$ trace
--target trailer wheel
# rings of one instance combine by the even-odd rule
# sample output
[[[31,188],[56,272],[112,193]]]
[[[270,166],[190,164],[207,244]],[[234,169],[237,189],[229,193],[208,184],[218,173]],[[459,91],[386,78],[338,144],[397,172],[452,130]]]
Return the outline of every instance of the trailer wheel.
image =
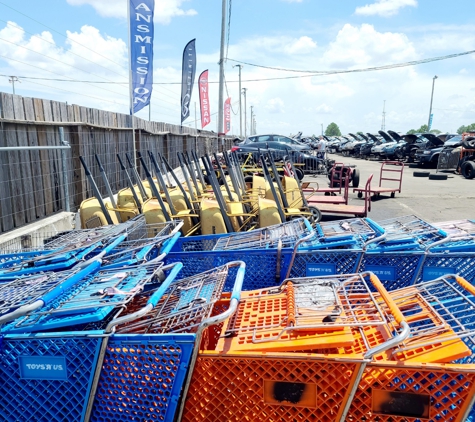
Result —
[[[391,198],[394,198],[395,196],[395,192],[391,192]]]
[[[352,186],[355,188],[359,187],[360,175],[359,169],[354,169],[352,173]]]
[[[304,176],[304,172],[299,168],[296,168],[295,170],[297,178],[299,179],[297,180],[302,180]]]
[[[462,164],[461,171],[462,175],[467,179],[473,179],[475,176],[475,163],[472,161],[466,161],[466,162]]]
[[[362,198],[363,196],[363,194],[360,190],[357,195],[359,197],[357,198]]]
[[[447,175],[445,174],[430,174],[429,177],[430,180],[447,180]]]
[[[311,214],[311,215],[309,218],[309,220],[311,224],[315,224],[321,221],[322,217],[322,215],[321,211],[317,208],[313,206],[309,206],[309,210]]]
[[[430,173],[431,172],[423,171],[415,171],[413,174],[414,177],[429,177]]]

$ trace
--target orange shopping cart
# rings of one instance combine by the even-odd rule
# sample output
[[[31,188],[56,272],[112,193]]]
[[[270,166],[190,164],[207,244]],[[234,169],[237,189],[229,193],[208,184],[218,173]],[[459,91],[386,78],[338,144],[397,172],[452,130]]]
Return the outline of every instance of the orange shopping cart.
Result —
[[[237,311],[225,320],[218,335],[208,337],[212,340],[201,346],[192,374],[187,381],[182,402],[181,414],[184,421],[379,421],[468,421],[475,397],[475,318],[473,311],[475,304],[475,288],[460,277],[451,275],[390,292],[386,291],[377,277],[369,273],[285,280],[279,287],[243,292]]]

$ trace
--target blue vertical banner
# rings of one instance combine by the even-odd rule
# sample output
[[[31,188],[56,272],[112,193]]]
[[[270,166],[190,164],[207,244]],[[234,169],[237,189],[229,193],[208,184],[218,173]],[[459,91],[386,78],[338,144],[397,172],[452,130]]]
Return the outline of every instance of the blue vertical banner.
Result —
[[[192,39],[186,46],[183,52],[182,73],[181,107],[181,124],[189,116],[190,112],[190,104],[196,69],[196,60],[195,39]]]
[[[428,130],[430,131],[432,126],[433,118],[433,114],[430,114],[429,121]]]
[[[150,103],[153,85],[153,50],[154,28],[153,20],[154,10],[154,0],[130,0],[129,7],[130,42],[129,46],[130,50],[131,98],[131,114],[135,114]]]

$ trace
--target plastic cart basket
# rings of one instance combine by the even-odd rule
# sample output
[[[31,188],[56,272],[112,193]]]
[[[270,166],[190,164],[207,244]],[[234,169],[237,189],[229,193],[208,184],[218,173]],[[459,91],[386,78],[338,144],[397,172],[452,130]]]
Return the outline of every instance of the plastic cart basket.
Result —
[[[290,420],[323,422],[344,421],[449,421],[464,421],[470,413],[475,397],[475,367],[470,360],[474,350],[470,338],[475,334],[472,315],[474,288],[460,277],[452,276],[388,293],[374,274],[360,274],[287,280],[280,287],[243,293],[237,312],[225,321],[219,339],[200,350],[183,406],[182,421],[235,421]]]
[[[448,233],[449,238],[447,241],[430,247],[430,252],[475,252],[475,220],[466,220],[450,221],[446,222],[434,223],[435,226]]]
[[[208,341],[213,337],[213,326],[233,314],[240,299],[245,264],[241,262],[235,262],[195,276],[177,281],[169,285],[136,297],[126,311],[109,326],[116,326],[115,334],[110,337],[106,348],[103,348],[104,358],[101,371],[96,378],[97,388],[90,421],[125,420],[150,420],[173,421],[187,372],[191,374],[197,351],[197,346],[192,356],[193,347],[200,344],[201,339]],[[234,287],[225,304],[220,303],[222,290],[225,284],[230,282],[231,277],[234,281]]]
[[[108,323],[116,317],[141,289],[147,283],[168,287],[182,266],[176,264],[162,283],[158,277],[158,272],[151,268],[147,269],[146,275],[136,273],[135,282],[126,283],[125,278],[116,273],[115,278],[124,282],[114,288],[121,289],[112,294],[114,273],[102,272],[88,278],[51,301],[45,300],[46,305],[37,311],[14,320],[2,328],[2,342],[0,376],[0,413],[3,420],[26,421],[84,421],[88,403],[93,400],[94,374],[102,368],[102,356],[101,351],[110,334],[106,329]],[[87,287],[104,279],[103,288],[109,290],[97,296],[89,289],[90,297],[96,307],[84,300]],[[168,338],[171,343],[176,344],[176,339]],[[70,298],[70,302],[63,300],[65,296]],[[56,308],[58,304],[62,305],[62,309]],[[145,266],[140,266],[141,273]],[[111,310],[108,314],[105,309]]]
[[[108,238],[98,241],[86,247],[68,251],[60,251],[56,253],[38,257],[31,260],[21,262],[21,263],[8,268],[0,269],[0,282],[10,281],[22,277],[42,272],[67,270],[77,265],[81,266],[89,261],[102,258],[113,250],[119,244],[126,239],[127,234],[121,234],[114,238]]]
[[[55,255],[66,257],[74,254],[78,251],[98,242],[116,236],[129,228],[140,227],[141,223],[144,219],[131,221],[118,225],[104,226],[93,229],[73,230],[62,232],[40,232],[25,235],[0,245],[0,269],[20,265],[26,261],[28,262],[30,266],[34,265],[39,261],[43,260]]]
[[[365,250],[369,251],[380,252],[417,250],[424,250],[435,243],[447,241],[449,235],[442,230],[423,220],[413,215],[409,215],[378,221],[377,223],[383,230],[383,234],[379,237],[374,238],[368,241],[365,245]]]
[[[180,230],[183,225],[183,221],[179,220],[170,222],[153,224],[147,225],[147,233],[157,233],[154,237],[135,240],[127,240],[120,243],[115,250],[114,250],[103,259],[103,268],[123,267],[140,264],[147,264],[153,261],[161,261],[171,249],[181,235]]]
[[[165,259],[165,263],[182,262],[184,266],[183,276],[189,276],[235,260],[241,260],[246,262],[247,268],[243,290],[249,290],[274,286],[280,283],[287,276],[292,268],[291,276],[301,277],[312,275],[352,273],[357,270],[362,254],[362,244],[358,237],[351,233],[340,236],[335,236],[333,231],[323,229],[319,232],[311,230],[306,237],[302,237],[293,243],[293,247],[258,249],[236,249],[226,250],[199,250],[201,245],[194,243],[194,239],[180,238]],[[225,286],[225,291],[229,291],[232,286]]]

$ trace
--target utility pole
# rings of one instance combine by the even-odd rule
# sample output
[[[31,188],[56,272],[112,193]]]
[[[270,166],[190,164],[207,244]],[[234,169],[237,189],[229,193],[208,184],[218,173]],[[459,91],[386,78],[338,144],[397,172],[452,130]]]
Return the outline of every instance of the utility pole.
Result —
[[[223,98],[224,92],[224,55],[225,33],[226,7],[226,0],[222,0],[222,11],[221,34],[220,59],[219,62],[219,90],[218,113],[218,138],[221,139],[221,143],[224,144],[224,124],[223,120],[224,108],[223,110],[224,102]]]
[[[436,74],[433,78],[432,90],[431,97],[429,114],[428,125],[428,131],[430,131],[432,122],[432,108],[434,89],[435,79],[439,78],[438,77]]]
[[[14,76],[10,76],[9,81],[11,84],[12,82],[13,94],[14,96],[15,94],[15,82],[21,82],[18,77]]]
[[[250,106],[251,117],[250,118],[250,135],[251,135],[255,134],[253,132],[253,106]]]
[[[323,137],[323,123],[321,123],[321,134]]]
[[[244,137],[247,137],[247,107],[246,96],[247,88],[242,88],[243,93],[244,97]]]
[[[385,101],[384,99],[383,106],[382,121],[381,130],[384,131],[385,129],[385,113],[386,115],[385,108]]]
[[[242,67],[241,63],[236,65],[232,67],[239,67],[239,105],[240,123],[240,137],[242,137],[242,109],[241,98],[242,94],[241,81],[241,71]]]

